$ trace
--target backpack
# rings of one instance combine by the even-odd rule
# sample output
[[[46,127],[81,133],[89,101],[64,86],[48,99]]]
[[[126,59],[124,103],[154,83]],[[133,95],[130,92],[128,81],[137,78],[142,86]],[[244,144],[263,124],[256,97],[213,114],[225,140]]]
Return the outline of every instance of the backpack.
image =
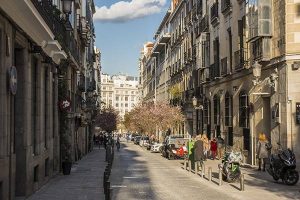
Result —
[[[265,146],[265,147],[268,151],[272,149],[272,145],[270,143],[266,143]]]

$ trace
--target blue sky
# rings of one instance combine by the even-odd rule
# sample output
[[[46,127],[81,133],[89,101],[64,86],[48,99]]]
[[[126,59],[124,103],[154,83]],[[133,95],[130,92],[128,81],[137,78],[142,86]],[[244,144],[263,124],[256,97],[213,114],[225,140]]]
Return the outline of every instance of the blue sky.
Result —
[[[123,73],[138,76],[138,60],[143,44],[148,41],[152,41],[155,33],[165,13],[169,6],[169,1],[163,0],[126,0],[126,2],[118,0],[94,0],[97,7],[97,11],[94,17],[94,21],[96,36],[96,46],[101,49],[102,57],[102,72],[112,74]]]

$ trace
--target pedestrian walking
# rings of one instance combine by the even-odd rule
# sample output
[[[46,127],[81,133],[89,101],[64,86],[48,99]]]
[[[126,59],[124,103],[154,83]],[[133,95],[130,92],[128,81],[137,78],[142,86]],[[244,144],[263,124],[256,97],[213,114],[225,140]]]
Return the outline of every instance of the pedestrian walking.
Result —
[[[209,147],[209,141],[206,134],[203,134],[202,137],[203,145],[204,149],[203,147],[204,155],[204,159],[205,161],[208,157]]]
[[[262,134],[259,134],[259,137],[257,145],[257,156],[259,160],[259,165],[258,169],[260,172],[261,168],[262,167],[263,167],[263,171],[265,171],[265,168],[267,160],[269,156],[269,152],[272,147],[271,146],[267,139],[265,134],[264,133],[260,133]]]
[[[202,166],[204,157],[204,146],[201,135],[197,135],[199,136],[196,136],[195,140],[196,140],[194,144],[194,161],[196,162],[200,162],[201,167]]]
[[[217,147],[218,155],[218,159],[222,159],[223,158],[225,142],[223,138],[222,138],[220,134],[217,138]]]
[[[214,160],[216,158],[217,150],[217,141],[215,137],[214,137],[210,144],[210,149],[212,153],[212,159]]]
[[[108,139],[106,135],[104,135],[103,138],[103,143],[105,150],[107,146]]]

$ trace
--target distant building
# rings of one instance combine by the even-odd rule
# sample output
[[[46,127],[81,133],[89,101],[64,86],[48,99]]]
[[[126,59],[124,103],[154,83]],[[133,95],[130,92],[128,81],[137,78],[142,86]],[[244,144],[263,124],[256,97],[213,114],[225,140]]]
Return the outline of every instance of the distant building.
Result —
[[[115,75],[111,76],[107,74],[102,74],[101,77],[101,100],[105,105],[107,107],[111,106],[119,112],[119,116],[123,119],[125,114],[133,109],[135,105],[139,102],[138,99],[138,92],[139,82],[138,77],[129,76],[123,75]]]

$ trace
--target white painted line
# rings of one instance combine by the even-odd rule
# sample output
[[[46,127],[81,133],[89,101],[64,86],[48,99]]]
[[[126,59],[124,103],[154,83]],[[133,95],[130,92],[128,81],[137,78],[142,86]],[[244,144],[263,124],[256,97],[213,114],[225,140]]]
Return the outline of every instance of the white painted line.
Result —
[[[148,192],[139,192],[139,194],[146,194]]]
[[[140,178],[142,177],[122,177],[125,179],[135,179]]]
[[[110,187],[115,188],[126,188],[128,186],[122,185],[113,185]]]

